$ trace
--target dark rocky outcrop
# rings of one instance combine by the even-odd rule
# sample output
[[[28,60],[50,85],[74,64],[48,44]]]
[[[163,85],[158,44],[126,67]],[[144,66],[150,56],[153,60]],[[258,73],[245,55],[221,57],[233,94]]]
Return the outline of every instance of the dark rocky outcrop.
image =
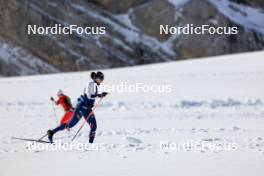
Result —
[[[257,31],[238,24],[230,19],[219,11],[209,0],[190,0],[186,4],[177,6],[166,0],[128,0],[124,1],[114,0],[10,0],[0,0],[0,43],[6,43],[9,47],[20,48],[30,55],[30,57],[20,56],[30,59],[34,58],[40,61],[35,63],[35,68],[40,68],[40,63],[45,64],[45,69],[33,69],[34,64],[27,67],[30,71],[22,73],[31,74],[42,73],[51,73],[59,71],[77,71],[91,69],[97,69],[127,66],[184,59],[258,50],[263,49],[263,36]],[[221,36],[217,35],[182,35],[178,36],[164,35],[159,35],[159,25],[184,25],[190,23],[197,25],[206,24],[218,26],[239,26],[239,35],[225,35]],[[75,24],[82,27],[89,26],[105,26],[107,30],[106,35],[27,35],[27,25],[31,24],[35,24],[39,26],[52,26],[59,23],[67,27],[70,24]],[[0,70],[0,74],[5,75],[20,75],[24,66],[14,66],[2,58]],[[235,2],[251,6],[255,8],[263,8],[263,2],[259,0],[250,1],[244,0],[246,2]]]

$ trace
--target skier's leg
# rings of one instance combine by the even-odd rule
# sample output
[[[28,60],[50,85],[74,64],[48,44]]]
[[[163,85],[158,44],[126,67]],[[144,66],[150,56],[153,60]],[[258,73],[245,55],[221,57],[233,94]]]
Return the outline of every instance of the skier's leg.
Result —
[[[73,116],[73,111],[66,111],[62,118],[61,117],[60,124],[66,124],[70,121],[72,116]]]
[[[74,111],[73,115],[72,115],[71,119],[67,125],[67,128],[71,128],[75,126],[79,121],[81,117],[80,113],[78,111]]]
[[[52,130],[51,129],[52,133],[53,134],[57,133],[57,132],[65,129],[66,127],[65,119],[67,115],[67,111],[63,116],[60,121],[60,125],[55,128]]]
[[[64,130],[66,128],[70,128],[77,124],[78,120],[79,122],[80,117],[79,113],[80,109],[81,106],[78,104],[70,121],[68,124],[62,124],[52,130],[48,130],[47,132],[49,141],[52,143],[53,143],[53,135],[59,131]]]
[[[66,124],[62,124],[52,130],[53,134],[57,133],[57,132],[65,129],[66,128]]]
[[[81,104],[78,104],[76,107],[74,112],[72,116],[67,125],[68,128],[71,128],[75,126],[79,121],[81,117],[81,113],[82,107],[81,109]]]
[[[90,126],[89,141],[89,143],[93,143],[94,141],[95,136],[97,127],[97,123],[94,115],[93,113],[88,120],[89,121],[87,121]]]
[[[51,144],[52,142],[53,144],[53,135],[59,131],[64,130],[66,128],[66,124],[62,124],[52,130],[48,130],[47,132],[48,138]]]
[[[95,118],[94,114],[90,114],[92,113],[92,109],[90,108],[82,108],[80,112],[85,119],[89,125],[90,127],[89,139],[89,143],[93,143],[94,140],[97,127],[96,119]]]

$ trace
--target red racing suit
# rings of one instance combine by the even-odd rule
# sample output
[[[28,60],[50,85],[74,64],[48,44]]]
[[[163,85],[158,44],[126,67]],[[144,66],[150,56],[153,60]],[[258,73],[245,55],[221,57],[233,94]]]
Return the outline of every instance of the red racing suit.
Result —
[[[55,102],[56,105],[60,105],[64,110],[65,112],[63,116],[60,121],[60,124],[67,124],[70,120],[73,114],[74,109],[71,103],[71,101],[69,97],[65,95],[59,95],[58,97],[60,98],[56,101]]]

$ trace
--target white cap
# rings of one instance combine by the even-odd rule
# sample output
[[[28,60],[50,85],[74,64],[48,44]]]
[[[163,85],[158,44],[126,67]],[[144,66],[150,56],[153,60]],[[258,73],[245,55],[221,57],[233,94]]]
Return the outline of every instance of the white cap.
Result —
[[[57,97],[58,96],[63,94],[63,92],[60,88],[57,93]]]

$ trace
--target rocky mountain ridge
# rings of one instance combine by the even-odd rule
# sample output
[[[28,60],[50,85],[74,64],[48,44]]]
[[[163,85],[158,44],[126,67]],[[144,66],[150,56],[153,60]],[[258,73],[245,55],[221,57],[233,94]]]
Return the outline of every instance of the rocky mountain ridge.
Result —
[[[121,1],[113,0],[10,0],[0,0],[0,43],[0,75],[5,76],[26,75],[31,74],[50,73],[119,67],[187,59],[234,53],[262,50],[264,45],[264,11],[263,1],[257,0],[249,1],[229,0],[127,0]],[[107,30],[106,35],[27,35],[26,30],[28,24],[35,24],[41,26],[52,26],[57,23],[66,26],[73,24],[80,26],[105,26]],[[161,24],[173,26],[183,26],[187,24],[201,25],[206,24],[214,26],[239,26],[239,35],[159,35],[159,28]]]

